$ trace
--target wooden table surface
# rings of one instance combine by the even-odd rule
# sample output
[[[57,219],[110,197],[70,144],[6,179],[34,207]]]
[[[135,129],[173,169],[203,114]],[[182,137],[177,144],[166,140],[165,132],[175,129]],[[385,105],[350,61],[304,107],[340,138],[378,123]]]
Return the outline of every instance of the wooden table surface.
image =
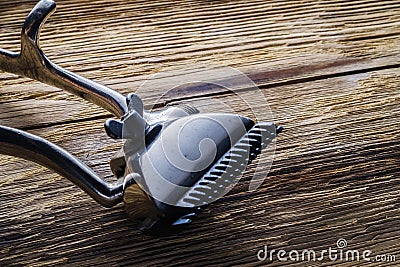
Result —
[[[0,155],[0,265],[51,266],[55,265],[88,266],[102,265],[107,266],[133,265],[138,266],[205,265],[336,266],[396,266],[400,264],[400,43],[400,1],[347,0],[273,1],[250,0],[202,1],[196,0],[156,1],[57,0],[58,8],[45,25],[41,40],[42,48],[50,59],[64,68],[104,84],[123,93],[134,92],[152,75],[171,67],[181,71],[191,69],[198,64],[230,66],[247,74],[259,87],[273,113],[275,122],[286,128],[277,140],[275,159],[267,178],[258,190],[249,192],[247,188],[254,166],[246,172],[246,176],[227,196],[213,204],[189,228],[177,235],[161,238],[145,237],[128,221],[121,204],[111,210],[101,207],[69,181],[42,167],[25,160]],[[32,80],[0,72],[0,124],[19,128],[49,139],[74,154],[108,181],[113,180],[108,165],[108,159],[120,148],[121,142],[110,140],[103,131],[104,120],[111,117],[107,112],[68,93]],[[221,111],[215,100],[221,101],[241,114],[251,116],[252,112],[237,95],[217,88],[206,87],[201,90],[189,87],[168,94],[161,100],[157,100],[170,85],[161,79],[152,90],[141,91],[141,96],[146,104],[156,100],[159,106],[189,102],[204,111]],[[257,252],[262,248],[290,251],[337,249],[337,239],[347,240],[347,250],[372,251],[371,261],[320,260],[314,261],[281,261],[275,255],[273,261],[259,262]],[[0,4],[0,47],[18,52],[20,27],[35,2],[2,0]],[[250,91],[248,100],[254,108],[264,105],[264,101]]]

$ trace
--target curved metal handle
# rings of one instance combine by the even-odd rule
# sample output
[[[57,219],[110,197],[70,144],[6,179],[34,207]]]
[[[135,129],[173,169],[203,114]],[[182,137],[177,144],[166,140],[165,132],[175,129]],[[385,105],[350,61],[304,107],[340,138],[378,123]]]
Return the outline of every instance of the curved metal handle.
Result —
[[[67,178],[86,192],[96,201],[100,204],[106,207],[111,207],[122,201],[123,193],[123,184],[120,182],[114,185],[109,184],[95,174],[90,168],[75,157],[56,145],[44,139],[20,130],[0,125],[0,154],[3,154],[23,158],[37,163],[50,169]]]
[[[41,0],[32,10],[26,19],[21,32],[21,53],[14,53],[0,48],[0,70],[31,78],[42,82],[68,91],[109,111],[117,117],[122,117],[127,111],[127,106],[125,98],[123,95],[107,87],[65,70],[53,63],[48,59],[40,48],[39,40],[41,28],[47,19],[56,9],[56,5],[54,1],[50,0]]]

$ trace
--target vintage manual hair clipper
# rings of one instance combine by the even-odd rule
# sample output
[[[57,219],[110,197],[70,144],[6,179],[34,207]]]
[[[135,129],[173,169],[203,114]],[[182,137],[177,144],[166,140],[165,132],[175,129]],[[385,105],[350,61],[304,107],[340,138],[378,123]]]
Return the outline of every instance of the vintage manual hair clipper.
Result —
[[[105,130],[110,138],[126,140],[118,156],[112,159],[110,163],[113,174],[119,179],[115,184],[109,184],[95,174],[89,167],[61,148],[40,137],[10,127],[0,126],[0,153],[30,160],[49,168],[67,178],[82,189],[96,201],[106,207],[111,207],[123,201],[129,217],[139,223],[139,228],[147,234],[158,234],[169,233],[191,222],[195,216],[204,209],[206,205],[224,195],[243,173],[246,167],[276,136],[283,129],[270,122],[254,122],[249,118],[233,114],[214,113],[210,114],[200,114],[196,108],[188,106],[167,107],[157,113],[144,110],[142,101],[136,94],[130,94],[126,97],[104,86],[65,70],[54,64],[45,56],[39,45],[40,30],[46,19],[55,11],[55,3],[50,0],[41,0],[29,14],[22,28],[20,53],[15,53],[0,49],[0,70],[31,78],[62,89],[81,97],[107,110],[120,119],[108,119],[105,124]]]

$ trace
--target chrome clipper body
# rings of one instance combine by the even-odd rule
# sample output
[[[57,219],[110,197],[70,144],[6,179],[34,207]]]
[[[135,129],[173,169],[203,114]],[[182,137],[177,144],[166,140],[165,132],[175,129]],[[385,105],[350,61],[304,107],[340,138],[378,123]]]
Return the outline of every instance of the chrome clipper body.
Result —
[[[103,206],[111,207],[124,200],[128,215],[139,223],[139,228],[147,234],[158,234],[169,233],[187,224],[210,203],[224,195],[238,180],[247,166],[276,136],[283,129],[270,122],[257,124],[247,117],[231,114],[216,113],[202,114],[195,108],[190,106],[167,107],[157,113],[144,110],[142,100],[136,94],[130,94],[126,97],[111,89],[67,71],[52,63],[45,55],[39,45],[40,30],[45,21],[55,11],[55,3],[50,0],[41,0],[29,14],[22,28],[20,53],[13,53],[0,48],[0,70],[31,78],[70,92],[104,108],[120,119],[108,119],[105,124],[106,133],[112,138],[126,140],[118,156],[110,161],[112,173],[119,179],[115,184],[109,184],[99,177],[87,166],[63,149],[42,138],[14,128],[0,126],[0,153],[27,159],[52,169],[77,185]]]

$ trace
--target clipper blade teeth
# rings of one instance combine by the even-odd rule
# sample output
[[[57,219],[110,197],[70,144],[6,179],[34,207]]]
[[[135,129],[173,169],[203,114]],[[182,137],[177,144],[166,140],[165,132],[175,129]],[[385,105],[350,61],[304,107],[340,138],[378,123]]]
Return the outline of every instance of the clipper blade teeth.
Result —
[[[240,179],[248,164],[258,156],[261,152],[276,136],[275,132],[276,128],[275,124],[271,123],[257,123],[237,142],[204,174],[202,178],[191,187],[180,199],[177,204],[184,207],[193,207],[205,205],[221,197],[229,187],[233,185]]]

